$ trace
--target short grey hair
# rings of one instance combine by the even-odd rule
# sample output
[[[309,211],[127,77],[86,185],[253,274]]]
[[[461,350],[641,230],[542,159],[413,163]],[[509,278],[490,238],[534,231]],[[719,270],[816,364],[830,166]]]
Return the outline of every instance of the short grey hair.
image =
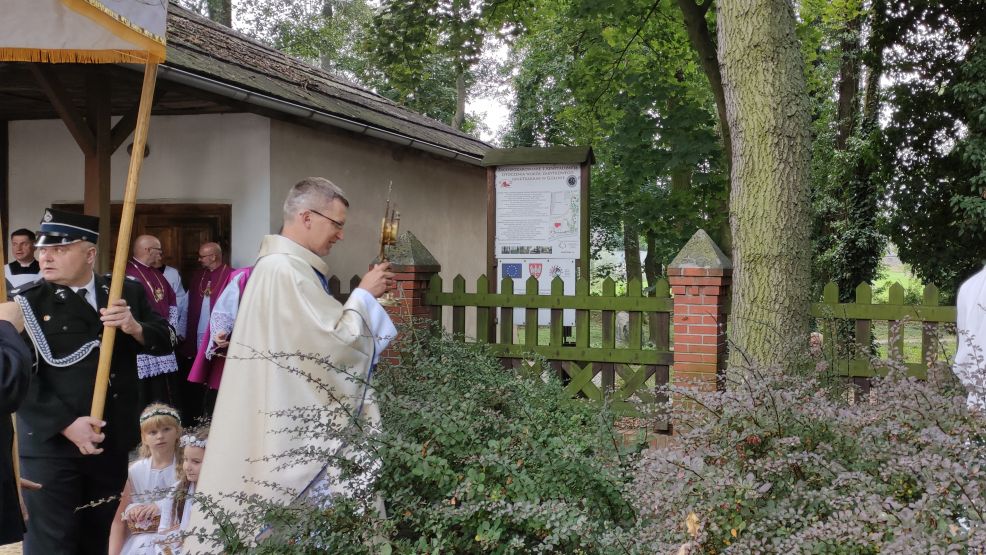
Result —
[[[320,177],[307,177],[293,186],[286,197],[283,208],[284,221],[292,221],[299,211],[329,204],[334,200],[338,199],[348,208],[349,202],[340,188],[327,179]]]

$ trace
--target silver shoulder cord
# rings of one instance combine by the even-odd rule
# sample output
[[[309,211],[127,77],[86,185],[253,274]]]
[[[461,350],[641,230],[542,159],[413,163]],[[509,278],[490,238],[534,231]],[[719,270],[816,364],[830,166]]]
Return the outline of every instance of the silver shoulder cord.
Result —
[[[33,310],[26,299],[21,295],[16,295],[14,299],[22,309],[27,333],[32,342],[36,354],[48,364],[54,367],[65,367],[73,365],[87,357],[94,349],[100,346],[100,340],[93,340],[86,343],[77,351],[61,358],[55,358]]]

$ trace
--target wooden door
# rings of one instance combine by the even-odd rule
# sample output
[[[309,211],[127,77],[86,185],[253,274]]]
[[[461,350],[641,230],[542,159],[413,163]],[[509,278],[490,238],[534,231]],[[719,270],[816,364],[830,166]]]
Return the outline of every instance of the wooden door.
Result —
[[[205,242],[216,242],[221,245],[226,262],[231,248],[231,205],[225,204],[137,204],[135,212],[132,238],[145,234],[156,236],[161,241],[165,265],[176,267],[186,281],[192,272],[200,267],[198,260],[198,249]],[[112,204],[112,235],[111,245],[114,249],[118,238],[120,217],[122,210],[122,204]],[[62,204],[52,208],[82,213],[82,204]]]

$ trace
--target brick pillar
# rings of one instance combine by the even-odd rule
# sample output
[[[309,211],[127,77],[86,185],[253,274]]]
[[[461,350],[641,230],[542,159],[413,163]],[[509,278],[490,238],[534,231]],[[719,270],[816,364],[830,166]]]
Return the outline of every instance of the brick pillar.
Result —
[[[727,305],[733,265],[705,231],[700,229],[693,236],[668,267],[668,277],[673,297],[673,323],[674,335],[673,380],[675,385],[708,391],[721,387],[727,357],[726,324]]]
[[[423,297],[428,288],[430,279],[441,271],[441,266],[429,251],[409,230],[399,236],[396,244],[388,248],[387,257],[391,264],[391,269],[395,274],[396,285],[392,295],[398,302],[385,308],[395,325],[399,327],[403,324],[418,319],[427,319],[434,318],[434,311],[432,307],[423,303]],[[400,338],[396,339],[381,355],[381,359],[391,363],[397,363],[399,359]]]

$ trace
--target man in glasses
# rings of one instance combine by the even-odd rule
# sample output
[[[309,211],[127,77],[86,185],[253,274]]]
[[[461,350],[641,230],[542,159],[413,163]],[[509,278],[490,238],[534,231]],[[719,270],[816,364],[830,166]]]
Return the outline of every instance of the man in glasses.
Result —
[[[156,313],[166,320],[177,333],[179,322],[178,304],[176,294],[167,279],[158,269],[163,253],[160,240],[152,235],[140,235],[134,240],[131,258],[126,266],[126,275],[137,281],[142,285],[149,304]],[[182,408],[178,380],[178,365],[174,352],[163,355],[137,354],[137,364],[139,383],[139,406],[144,407],[154,402],[160,402],[176,407]]]
[[[283,207],[284,224],[280,234],[265,237],[239,306],[211,428],[210,443],[196,490],[222,502],[226,493],[256,494],[282,501],[291,501],[287,490],[318,503],[343,489],[339,482],[331,479],[339,471],[326,461],[304,461],[285,469],[275,469],[282,461],[276,457],[300,448],[333,449],[332,441],[277,431],[295,425],[282,412],[297,407],[317,406],[342,409],[349,418],[377,424],[380,416],[368,386],[376,359],[397,331],[377,299],[393,286],[394,275],[386,262],[367,272],[344,306],[333,297],[328,287],[329,267],[324,258],[345,235],[349,203],[340,189],[325,178],[305,178],[289,191]],[[195,513],[190,527],[214,526],[202,513]],[[331,362],[329,368],[306,354]],[[209,553],[209,545],[199,549]]]
[[[108,307],[110,278],[94,273],[99,218],[49,209],[45,211],[36,245],[42,279],[10,292],[23,311],[26,331],[34,348],[36,367],[29,384],[27,395],[17,412],[18,445],[23,478],[42,484],[41,490],[24,490],[24,499],[30,517],[24,545],[25,555],[107,553],[109,532],[116,507],[113,503],[95,502],[120,494],[127,479],[128,452],[139,442],[136,354],[164,355],[173,351],[176,336],[166,321],[152,310],[139,283],[127,278],[120,301]],[[103,421],[89,417],[104,326],[117,327]]]
[[[183,388],[184,417],[188,424],[207,413],[211,400],[206,398],[211,394],[207,388],[199,384],[188,382],[188,375],[198,350],[202,344],[209,321],[212,309],[229,280],[234,269],[223,261],[223,253],[219,243],[208,242],[201,245],[198,251],[198,259],[201,266],[188,280],[188,306],[185,330],[179,333],[184,336],[179,349],[181,372],[180,380]]]

